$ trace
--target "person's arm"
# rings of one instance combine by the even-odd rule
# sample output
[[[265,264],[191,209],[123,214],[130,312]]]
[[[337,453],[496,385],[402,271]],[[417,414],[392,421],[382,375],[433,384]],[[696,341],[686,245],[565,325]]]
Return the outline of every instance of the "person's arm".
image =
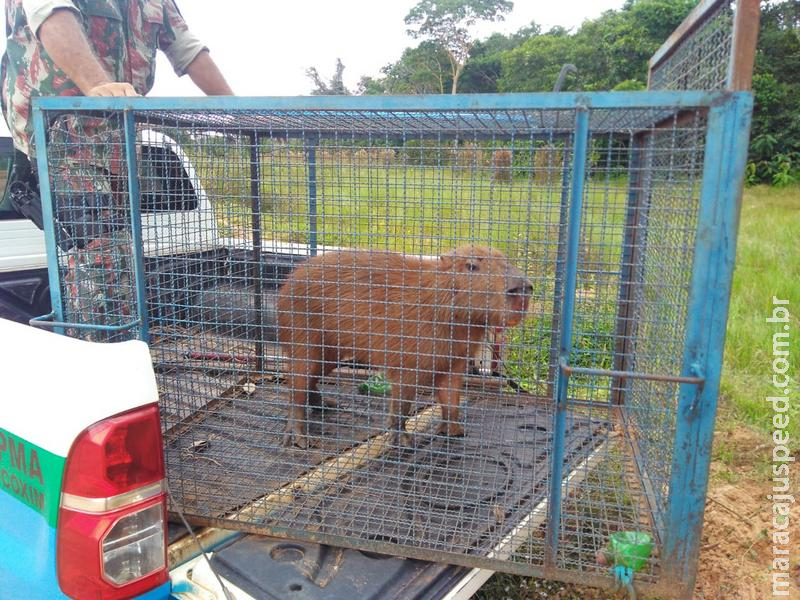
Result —
[[[208,51],[202,50],[187,67],[186,72],[197,87],[207,95],[234,95],[232,90],[222,74]]]
[[[204,44],[190,32],[183,18],[173,0],[165,0],[164,5],[165,27],[158,41],[159,47],[166,55],[178,76],[188,74],[195,85],[207,95],[235,95]]]
[[[82,25],[72,10],[66,9],[57,9],[43,21],[38,31],[39,38],[44,48],[56,64],[78,87],[86,96],[138,96],[132,85],[122,82],[114,82],[105,70],[95,55],[85,35]]]

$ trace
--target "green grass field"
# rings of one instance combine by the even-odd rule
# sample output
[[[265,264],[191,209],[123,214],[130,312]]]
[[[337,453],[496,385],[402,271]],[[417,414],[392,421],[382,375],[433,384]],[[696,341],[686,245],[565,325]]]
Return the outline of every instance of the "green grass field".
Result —
[[[795,341],[800,331],[800,187],[777,188],[758,186],[745,189],[728,323],[721,388],[720,414],[718,420],[718,430],[728,429],[738,424],[745,424],[764,432],[773,431],[773,408],[764,398],[781,393],[772,385],[773,334],[781,330],[778,325],[766,322],[766,318],[772,315],[773,297],[789,301],[790,323],[790,391],[789,428],[790,445],[796,452],[800,447],[800,404],[797,400],[798,366],[800,355]],[[716,454],[723,462],[737,450],[723,439],[718,439]],[[765,460],[764,471],[770,465]]]
[[[469,241],[479,241],[507,252],[514,257],[552,270],[560,214],[562,173],[560,162],[538,165],[535,175],[530,166],[504,181],[495,181],[495,172],[485,157],[461,164],[471,154],[462,148],[454,158],[448,148],[439,147],[423,160],[408,149],[402,156],[386,149],[357,150],[337,147],[334,155],[322,148],[317,154],[316,165],[317,228],[319,244],[354,247],[383,247],[402,252],[434,254]],[[262,221],[272,237],[288,242],[309,243],[309,220],[308,158],[298,149],[275,146],[261,149],[261,176]],[[223,235],[248,235],[250,224],[249,158],[235,152],[226,153],[226,161],[219,161],[212,146],[186,149],[214,203]],[[621,236],[619,226],[623,221],[627,181],[610,176],[594,178],[594,185],[589,187],[583,234],[596,262],[614,262],[618,257]],[[549,158],[560,161],[560,155],[554,154]]]
[[[772,406],[765,401],[765,396],[776,396],[778,391],[772,386],[773,334],[781,330],[778,325],[765,322],[772,315],[773,297],[789,301],[790,323],[790,340],[800,332],[800,187],[778,189],[761,186],[745,190],[728,324],[721,392],[727,405],[738,419],[763,429],[772,429]],[[795,402],[791,414],[790,436],[797,444],[800,439],[800,403]],[[795,343],[790,343],[790,373],[792,384],[789,389],[796,392],[798,356]]]

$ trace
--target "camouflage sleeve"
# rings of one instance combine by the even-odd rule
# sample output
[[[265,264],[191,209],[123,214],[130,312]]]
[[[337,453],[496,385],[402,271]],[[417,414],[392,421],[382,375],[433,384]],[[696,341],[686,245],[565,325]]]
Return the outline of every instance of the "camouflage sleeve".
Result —
[[[165,16],[165,26],[158,40],[159,47],[166,55],[178,76],[184,75],[189,65],[201,51],[208,49],[199,39],[190,32],[177,7],[174,0],[165,0],[164,4]]]
[[[80,12],[71,0],[22,0],[22,6],[26,16],[29,27],[38,38],[38,30],[41,25],[56,9],[65,8],[73,10],[76,14],[76,16],[80,16]]]

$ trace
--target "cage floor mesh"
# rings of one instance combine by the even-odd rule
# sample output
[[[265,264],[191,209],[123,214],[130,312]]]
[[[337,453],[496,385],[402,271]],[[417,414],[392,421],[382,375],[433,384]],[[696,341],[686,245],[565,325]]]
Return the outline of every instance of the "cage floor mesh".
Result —
[[[388,398],[360,393],[358,384],[366,374],[354,369],[341,369],[319,386],[327,405],[310,412],[310,433],[316,445],[306,450],[282,447],[287,394],[279,375],[253,382],[241,376],[234,365],[212,361],[205,356],[159,374],[162,401],[174,412],[165,415],[167,468],[173,497],[188,517],[225,519],[233,529],[239,520],[251,530],[260,523],[268,534],[272,527],[289,527],[320,534],[355,536],[362,540],[398,543],[414,538],[417,548],[489,553],[548,496],[553,400],[523,393],[506,393],[500,383],[476,376],[468,379],[463,412],[467,426],[465,438],[438,437],[429,430],[417,432],[404,444],[388,440],[382,417],[387,411]],[[590,456],[606,438],[608,422],[575,414],[567,425],[565,473],[569,473]],[[237,340],[218,337],[215,349],[236,355]],[[418,420],[433,411],[433,398],[422,396],[416,410]],[[177,398],[202,398],[203,405],[178,406]],[[187,395],[186,386],[203,387]]]

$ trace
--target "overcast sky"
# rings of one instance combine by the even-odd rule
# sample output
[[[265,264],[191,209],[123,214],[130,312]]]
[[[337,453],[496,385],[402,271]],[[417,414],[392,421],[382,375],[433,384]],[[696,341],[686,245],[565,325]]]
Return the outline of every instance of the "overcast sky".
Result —
[[[314,86],[304,73],[308,67],[315,66],[326,81],[334,73],[336,57],[344,61],[346,85],[354,90],[361,75],[378,76],[381,67],[398,59],[405,48],[417,44],[406,33],[404,18],[417,0],[292,0],[285,1],[223,0],[223,12],[212,8],[219,3],[211,0],[178,0],[181,11],[193,32],[206,43],[235,92],[240,95],[307,95]],[[503,22],[487,24],[479,29],[479,37],[486,37],[494,31],[512,33],[534,21],[548,28],[555,25],[578,27],[584,19],[596,17],[605,10],[621,8],[624,0],[516,0],[512,11]],[[163,56],[152,95],[195,95],[199,93],[185,76],[178,81]]]
[[[208,45],[215,59],[237,95],[308,95],[314,86],[304,73],[308,67],[315,66],[326,81],[334,74],[336,57],[341,58],[345,66],[344,78],[347,86],[354,90],[362,75],[378,76],[382,66],[397,60],[404,49],[417,43],[406,34],[404,17],[418,0],[176,0],[192,31]],[[512,33],[534,21],[547,29],[555,25],[576,28],[586,19],[598,16],[605,10],[621,8],[624,0],[515,0],[513,10],[503,22],[483,24],[475,30],[478,38],[485,38],[493,32]],[[155,86],[150,95],[173,96],[201,94],[187,77],[177,78],[165,58],[160,54]]]
[[[315,66],[326,82],[334,72],[336,57],[340,58],[345,66],[344,78],[347,86],[354,90],[362,75],[378,76],[383,66],[398,59],[404,49],[417,43],[407,35],[404,17],[418,0],[178,0],[178,4],[191,30],[205,42],[236,94],[254,96],[308,95],[314,85],[305,74],[307,68]],[[621,8],[624,0],[515,0],[513,10],[503,22],[485,24],[475,30],[478,38],[485,38],[493,32],[512,33],[534,21],[546,28],[558,25],[576,29],[585,19],[597,17],[605,10]],[[200,95],[187,76],[177,78],[165,58],[160,54],[155,85],[151,95],[166,96]],[[0,118],[0,134],[6,135],[5,123]]]
[[[403,19],[418,0],[176,0],[191,30],[205,42],[237,95],[308,95],[313,86],[305,74],[307,68],[315,66],[326,81],[333,74],[337,56],[345,63],[345,84],[354,90],[362,75],[378,76],[383,66],[398,59],[404,49],[417,43],[407,35]],[[605,10],[621,8],[624,0],[515,0],[513,10],[503,22],[483,24],[476,29],[477,37],[484,38],[493,32],[511,33],[535,21],[546,29],[554,25],[576,28],[586,19],[598,16]],[[150,95],[168,96],[201,94],[187,77],[177,78],[165,58],[160,54],[155,86]]]
[[[314,87],[304,73],[308,67],[315,66],[326,81],[334,73],[336,57],[344,61],[346,85],[353,90],[362,75],[378,76],[381,67],[398,59],[405,48],[417,44],[406,33],[404,18],[417,0],[292,0],[285,1],[223,0],[223,12],[212,8],[219,3],[211,0],[179,0],[179,6],[192,31],[206,43],[235,92],[240,95],[306,95]],[[557,25],[573,28],[607,10],[621,8],[623,0],[518,0],[504,22],[484,24],[478,31],[481,38],[495,31],[512,33],[534,21],[547,28]],[[153,95],[195,95],[199,93],[186,77],[178,80],[162,56]]]

